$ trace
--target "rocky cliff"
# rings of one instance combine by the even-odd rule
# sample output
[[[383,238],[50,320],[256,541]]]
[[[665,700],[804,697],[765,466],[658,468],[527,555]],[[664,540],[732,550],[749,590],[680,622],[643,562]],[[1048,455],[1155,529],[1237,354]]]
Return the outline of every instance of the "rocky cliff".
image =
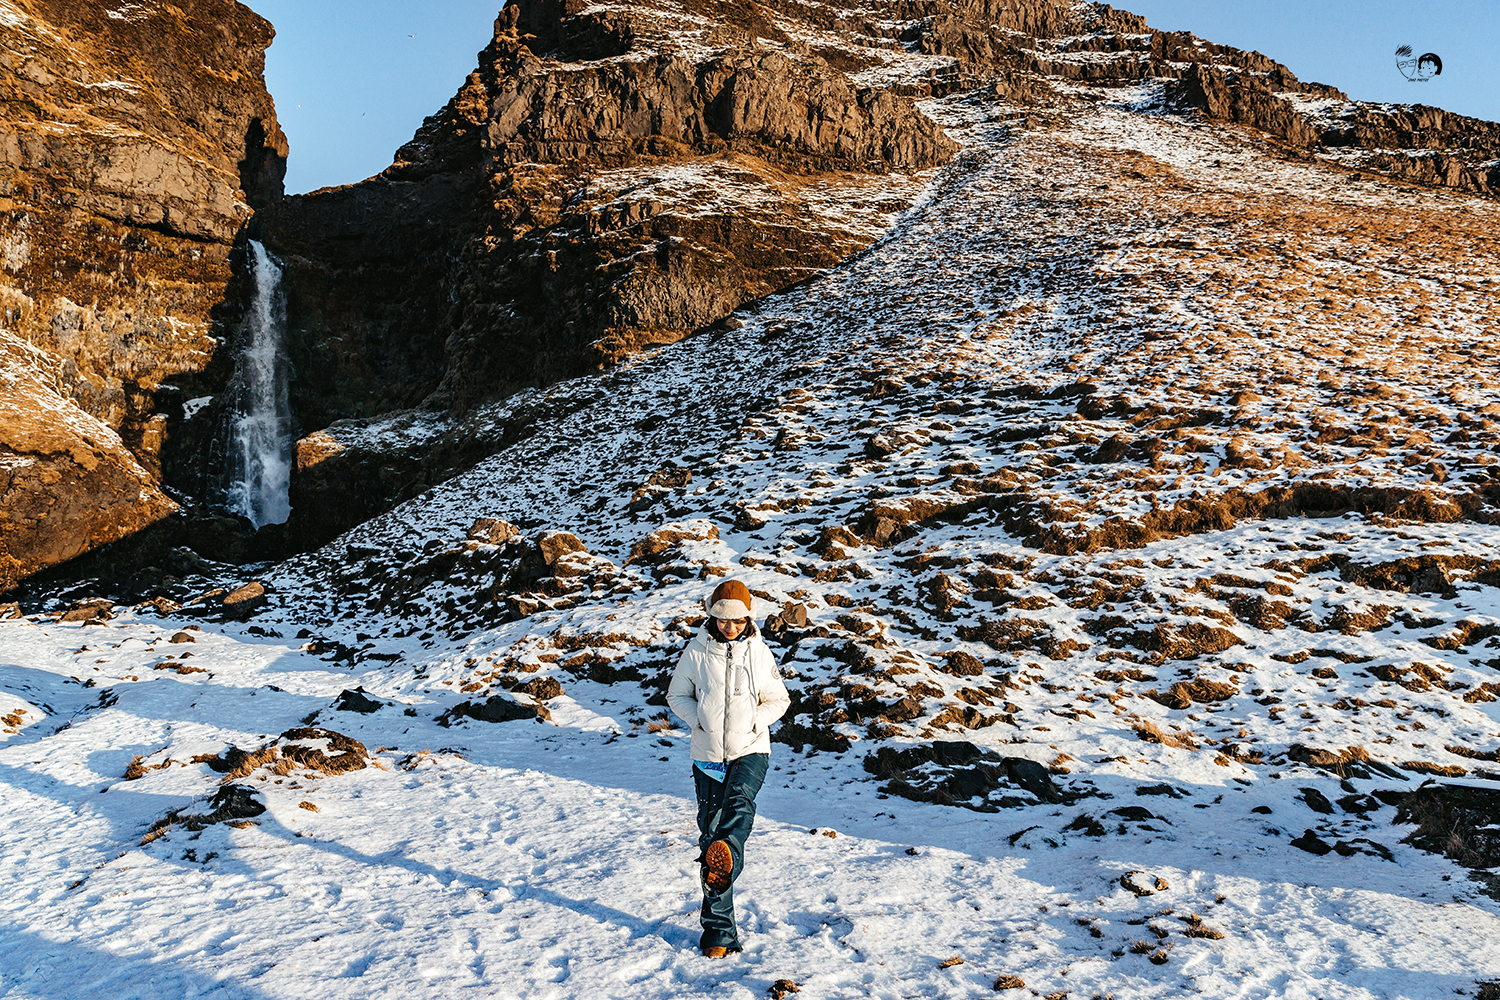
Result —
[[[1433,111],[1357,104],[1332,87],[1305,82],[1266,56],[1149,28],[1142,18],[1107,6],[1035,0],[908,0],[892,9],[858,4],[691,0],[597,4],[516,0],[504,8],[476,69],[446,108],[428,120],[385,172],[363,183],[286,200],[263,219],[270,244],[287,260],[298,418],[320,436],[300,449],[289,535],[294,548],[317,544],[514,442],[523,428],[477,426],[465,415],[524,386],[549,384],[728,321],[739,308],[818,273],[873,242],[955,147],[921,110],[918,102],[958,92],[987,93],[1015,103],[1009,129],[1051,129],[1059,108],[1133,86],[1143,110],[1183,112],[1263,131],[1294,156],[1314,155],[1408,180],[1489,192],[1490,127]]]
[[[270,24],[232,0],[182,0],[176,3],[73,3],[62,0],[8,0],[0,6],[0,337],[0,591],[38,569],[135,532],[177,508],[161,486],[170,421],[180,422],[183,401],[199,392],[235,323],[232,257],[236,241],[255,209],[279,197],[287,149],[262,79],[263,55],[273,35]]]
[[[947,161],[957,147],[903,95],[860,82],[770,25],[771,14],[751,5],[638,5],[610,10],[524,1],[506,6],[475,71],[448,107],[428,121],[383,175],[355,186],[289,199],[266,219],[270,243],[286,259],[299,386],[294,395],[300,418],[311,429],[408,405],[458,415],[513,391],[608,364],[718,322],[747,302],[817,274],[873,241],[922,186],[922,172]],[[360,427],[329,428],[340,447],[318,471],[297,476],[292,531],[318,542],[474,460],[488,447],[453,438],[394,469],[386,448],[372,454],[354,444]],[[349,493],[351,477],[368,503],[356,512],[332,509],[324,497]]]
[[[297,443],[290,523],[252,537],[231,531],[216,541],[158,532],[155,550],[187,542],[218,558],[256,559],[314,547],[529,436],[551,406],[511,395],[616,364],[699,331],[718,336],[741,325],[767,295],[807,281],[873,244],[959,147],[931,118],[932,102],[957,95],[1006,110],[993,127],[1011,136],[1051,133],[1088,105],[1118,106],[1251,133],[1289,159],[1315,159],[1352,177],[1361,172],[1487,195],[1495,189],[1496,127],[1428,108],[1358,104],[1330,86],[1304,82],[1269,57],[1150,28],[1141,17],[1103,5],[1036,0],[908,0],[893,6],[765,0],[649,0],[585,5],[577,0],[515,0],[503,8],[473,73],[377,178],[281,200],[282,140],[258,72],[270,27],[239,7],[205,1],[196,5],[107,9],[33,3],[6,20],[8,92],[16,93],[4,247],[17,301],[10,332],[40,349],[63,398],[117,436],[144,488],[79,544],[53,545],[54,530],[30,515],[10,533],[52,554],[17,561],[10,578],[153,520],[173,506],[156,484],[212,501],[219,471],[209,445],[217,404],[182,408],[183,400],[226,399],[228,339],[245,295],[231,266],[233,241],[249,222],[285,264]],[[59,488],[20,477],[31,500],[14,508],[42,510]],[[205,60],[179,60],[186,38]]]

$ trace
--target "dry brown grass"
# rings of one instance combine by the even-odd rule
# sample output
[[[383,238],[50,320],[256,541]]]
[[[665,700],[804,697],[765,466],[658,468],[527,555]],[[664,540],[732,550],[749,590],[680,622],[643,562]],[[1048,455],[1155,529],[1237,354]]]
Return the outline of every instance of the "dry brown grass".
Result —
[[[1446,765],[1422,761],[1405,761],[1398,764],[1401,769],[1420,773],[1436,775],[1446,777],[1460,777],[1467,774],[1467,769],[1457,765]]]
[[[1195,913],[1188,916],[1178,918],[1188,925],[1183,932],[1186,937],[1219,940],[1226,936],[1224,932],[1211,927],[1204,923],[1199,915]]]
[[[1176,730],[1165,730],[1152,720],[1133,716],[1129,721],[1131,728],[1141,740],[1170,747],[1192,750],[1198,749],[1198,743],[1191,732]]]
[[[1189,682],[1178,682],[1173,684],[1167,693],[1161,693],[1153,689],[1143,693],[1148,697],[1167,707],[1177,709],[1188,709],[1195,703],[1207,704],[1227,700],[1238,693],[1238,684],[1214,681],[1204,677],[1199,677]]]

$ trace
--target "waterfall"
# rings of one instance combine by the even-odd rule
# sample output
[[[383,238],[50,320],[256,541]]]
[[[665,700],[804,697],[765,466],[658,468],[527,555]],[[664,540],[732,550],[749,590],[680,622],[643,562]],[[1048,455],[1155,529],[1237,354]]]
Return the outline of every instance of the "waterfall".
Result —
[[[285,301],[281,286],[282,272],[260,242],[248,242],[253,266],[254,295],[243,322],[243,346],[229,387],[231,406],[228,429],[226,507],[248,518],[257,529],[267,524],[285,523],[290,514],[289,491],[292,445],[292,423],[288,397],[290,366],[284,347]]]

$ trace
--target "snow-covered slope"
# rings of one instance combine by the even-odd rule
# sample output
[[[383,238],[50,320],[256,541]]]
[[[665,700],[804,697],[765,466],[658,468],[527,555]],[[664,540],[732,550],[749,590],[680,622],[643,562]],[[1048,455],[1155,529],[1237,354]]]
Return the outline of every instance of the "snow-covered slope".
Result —
[[[21,958],[1,979],[13,995],[452,996],[761,996],[785,978],[811,997],[977,996],[1015,976],[1036,996],[1448,997],[1500,974],[1498,906],[1458,863],[1403,843],[1395,804],[1433,773],[1486,786],[1497,742],[1500,531],[1493,523],[1495,206],[1454,194],[1395,186],[1281,154],[1253,136],[1155,113],[1149,86],[1132,93],[1077,90],[1079,101],[1043,111],[972,96],[925,105],[966,148],[883,240],[831,273],[741,313],[732,329],[672,345],[603,373],[515,398],[474,418],[473,433],[516,442],[483,464],[309,555],[258,573],[269,594],[249,625],[202,603],[138,608],[96,625],[34,617],[0,624],[0,684],[34,711],[0,749],[9,877],[4,938]],[[693,822],[686,739],[663,714],[660,690],[713,579],[741,577],[757,595],[795,703],[781,730],[740,897],[748,951],[727,963],[697,957]],[[370,767],[309,769],[307,748],[337,749],[305,725],[360,740]]]

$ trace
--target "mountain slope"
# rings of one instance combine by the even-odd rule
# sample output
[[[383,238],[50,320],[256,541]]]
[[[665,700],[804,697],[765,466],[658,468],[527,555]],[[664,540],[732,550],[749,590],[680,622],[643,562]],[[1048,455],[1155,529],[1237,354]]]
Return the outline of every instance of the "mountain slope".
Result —
[[[733,322],[588,375],[476,408],[460,421],[408,415],[360,425],[361,447],[418,452],[456,432],[495,454],[318,550],[272,566],[207,567],[152,605],[87,604],[91,583],[0,627],[6,718],[4,808],[39,818],[6,834],[18,885],[4,935],[28,956],[16,979],[40,995],[67,962],[84,996],[224,989],[251,996],[332,995],[759,996],[785,978],[811,996],[970,996],[1019,979],[1035,995],[1450,996],[1500,975],[1494,891],[1500,559],[1494,504],[1493,203],[1466,192],[1410,186],[1301,156],[1261,132],[1171,110],[1164,81],[1103,88],[1061,79],[1047,107],[984,92],[922,98],[918,106],[961,148],[882,238],[822,276],[735,312]],[[665,715],[660,692],[715,579],[746,580],[795,702],[780,725],[742,897],[749,949],[729,964],[698,958],[687,740]],[[275,936],[222,933],[230,906],[283,931]]]

